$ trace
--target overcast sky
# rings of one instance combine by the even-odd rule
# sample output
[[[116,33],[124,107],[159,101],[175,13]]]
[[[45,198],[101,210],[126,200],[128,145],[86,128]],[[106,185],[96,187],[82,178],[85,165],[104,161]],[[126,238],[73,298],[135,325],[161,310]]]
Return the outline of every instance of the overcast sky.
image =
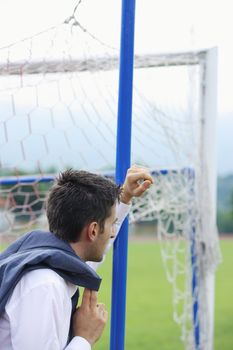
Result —
[[[232,40],[233,26],[231,4],[232,0],[163,0],[159,1],[151,0],[136,0],[136,25],[135,52],[154,52],[175,51],[216,46],[219,48],[219,94],[218,103],[220,112],[233,112],[232,86],[233,68],[233,55]],[[61,22],[72,13],[74,7],[78,0],[42,0],[38,1],[32,0],[0,0],[0,47],[46,29]],[[79,9],[79,21],[98,37],[115,46],[119,47],[121,0],[82,0]]]
[[[219,152],[233,150],[233,130],[229,130],[233,125],[233,106],[232,89],[233,67],[233,51],[232,40],[233,26],[231,4],[232,0],[136,0],[136,19],[135,52],[148,52],[152,53],[205,48],[217,46],[219,51],[218,82],[218,105],[219,117],[222,121],[219,125],[220,140],[219,147]],[[62,22],[71,14],[78,0],[19,0],[0,0],[0,47],[4,46],[39,32]],[[77,13],[77,17],[81,24],[106,43],[119,48],[120,29],[121,0],[82,0]],[[233,161],[227,159],[229,171],[233,168]],[[229,136],[223,139],[227,129]]]

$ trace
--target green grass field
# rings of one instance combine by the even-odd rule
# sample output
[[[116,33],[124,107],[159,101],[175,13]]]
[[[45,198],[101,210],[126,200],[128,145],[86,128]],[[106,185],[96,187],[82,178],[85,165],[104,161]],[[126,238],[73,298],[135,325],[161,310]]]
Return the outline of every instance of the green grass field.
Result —
[[[160,252],[160,247],[158,242],[148,242],[144,243],[129,243],[128,266],[127,307],[126,322],[126,350],[151,350],[155,349],[164,350],[173,350],[184,349],[183,345],[180,340],[180,332],[179,328],[172,319],[172,292],[170,284],[167,282],[162,264]],[[232,330],[233,320],[233,304],[231,300],[233,293],[233,279],[230,271],[233,265],[233,240],[221,241],[221,246],[223,257],[223,262],[219,267],[216,276],[216,295],[215,318],[215,350],[229,350],[233,348],[233,334]],[[99,297],[99,301],[104,302],[110,311],[111,287],[111,255],[110,253],[105,262],[98,271],[103,279],[102,285]],[[102,338],[94,347],[95,350],[107,350],[109,347],[109,322]]]

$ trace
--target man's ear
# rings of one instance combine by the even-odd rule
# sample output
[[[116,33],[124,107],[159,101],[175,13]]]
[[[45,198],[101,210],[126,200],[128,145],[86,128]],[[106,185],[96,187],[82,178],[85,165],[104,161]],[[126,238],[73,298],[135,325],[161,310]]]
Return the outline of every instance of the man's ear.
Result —
[[[98,232],[99,224],[96,222],[91,222],[87,227],[87,236],[88,240],[93,242],[97,237],[98,236]]]

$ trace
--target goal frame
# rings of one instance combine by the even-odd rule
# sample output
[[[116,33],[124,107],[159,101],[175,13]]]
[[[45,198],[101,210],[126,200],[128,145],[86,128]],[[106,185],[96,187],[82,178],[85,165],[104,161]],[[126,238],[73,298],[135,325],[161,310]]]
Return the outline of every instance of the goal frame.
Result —
[[[144,55],[135,55],[134,67],[138,69],[148,67],[176,66],[189,65],[200,65],[200,85],[201,102],[200,109],[200,119],[202,123],[199,155],[201,162],[201,171],[204,175],[208,173],[208,178],[203,178],[203,187],[207,186],[211,197],[211,205],[210,226],[213,227],[216,225],[216,158],[216,128],[217,106],[217,48],[212,48],[189,52],[185,52]],[[201,331],[199,323],[195,320],[195,314],[198,310],[194,311],[194,324],[195,350],[209,350],[213,349],[214,324],[214,302],[215,280],[214,272],[209,272],[201,276],[204,276],[197,281],[199,289],[208,291],[207,302],[209,320],[207,334],[207,340],[203,348],[200,349],[200,337]],[[78,60],[67,63],[63,67],[64,72],[73,72],[97,69],[98,70],[117,69],[119,64],[118,58],[114,57],[111,69],[104,59],[99,59],[94,65],[90,59],[85,62]],[[20,62],[8,64],[7,72],[5,66],[0,65],[0,75],[12,74],[15,75],[44,73],[41,70],[41,64],[37,62],[28,62],[24,64]],[[49,61],[43,65],[44,72],[55,73],[61,70],[61,62]],[[11,183],[18,183],[24,179],[17,176],[17,178],[11,178]],[[0,184],[4,184],[7,179],[0,178]],[[31,181],[36,181],[36,177],[30,176]],[[193,276],[195,276],[195,270],[193,270]]]

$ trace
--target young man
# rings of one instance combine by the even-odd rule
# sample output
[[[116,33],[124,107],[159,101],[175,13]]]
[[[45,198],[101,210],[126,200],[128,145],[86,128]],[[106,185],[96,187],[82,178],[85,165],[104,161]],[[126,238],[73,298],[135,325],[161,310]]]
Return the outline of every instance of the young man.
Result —
[[[104,305],[97,302],[97,292],[101,281],[95,271],[113,242],[123,221],[128,213],[132,197],[141,195],[148,189],[153,181],[149,173],[145,168],[134,166],[128,170],[122,189],[110,180],[101,176],[87,172],[70,170],[61,173],[56,183],[51,190],[47,202],[47,214],[50,232],[34,231],[23,236],[0,255],[0,349],[9,350],[91,350],[91,346],[99,339],[107,321],[107,312]],[[79,294],[78,286],[85,287],[80,307],[76,309]]]

